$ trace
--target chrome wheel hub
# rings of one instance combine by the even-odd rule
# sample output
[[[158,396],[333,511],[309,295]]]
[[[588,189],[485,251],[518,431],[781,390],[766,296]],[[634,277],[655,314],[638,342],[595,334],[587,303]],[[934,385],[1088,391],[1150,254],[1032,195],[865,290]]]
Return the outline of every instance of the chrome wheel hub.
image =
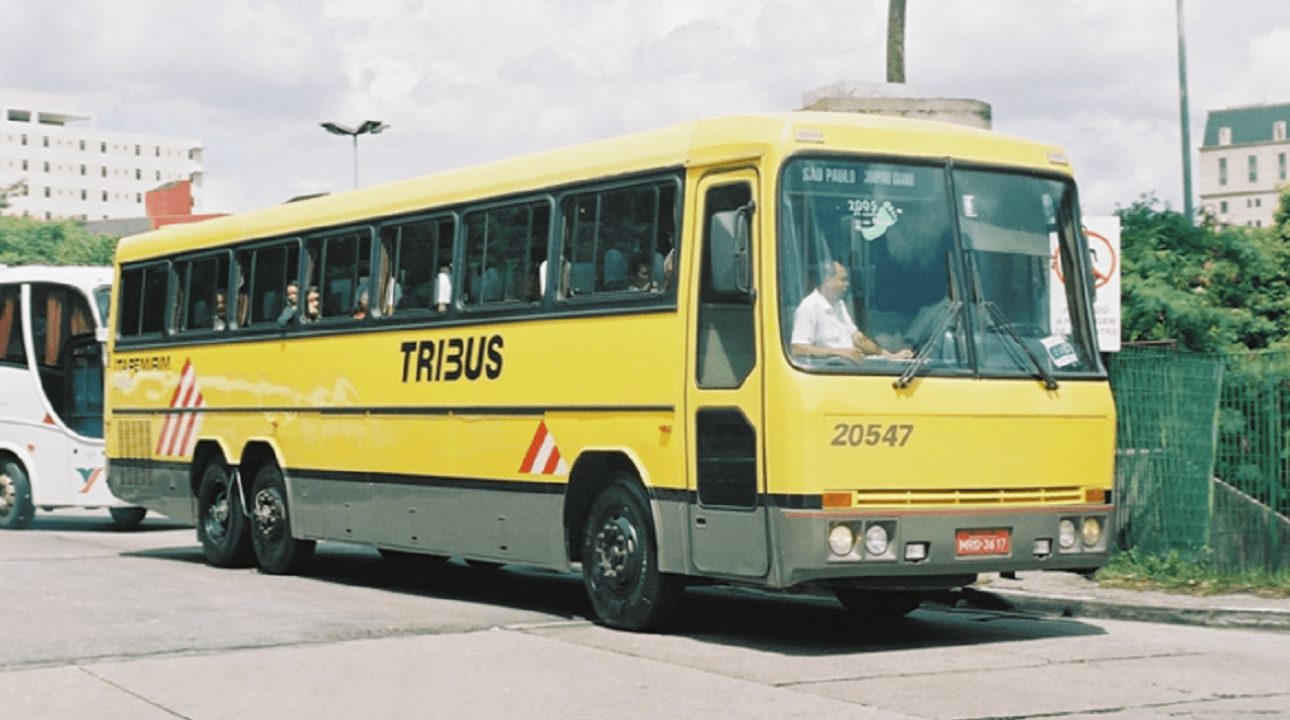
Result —
[[[627,519],[619,515],[607,519],[597,535],[595,546],[598,573],[610,588],[620,590],[630,587],[636,579],[638,564],[637,558],[638,548],[638,539],[636,530]]]
[[[267,488],[256,494],[253,513],[258,531],[265,536],[271,536],[275,534],[281,529],[285,515],[285,506],[277,492]]]

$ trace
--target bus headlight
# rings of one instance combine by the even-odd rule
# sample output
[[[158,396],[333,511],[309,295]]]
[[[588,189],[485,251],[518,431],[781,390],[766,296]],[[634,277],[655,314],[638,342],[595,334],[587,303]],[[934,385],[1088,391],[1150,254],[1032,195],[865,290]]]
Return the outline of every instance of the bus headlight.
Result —
[[[1074,546],[1076,539],[1076,528],[1073,520],[1069,519],[1062,519],[1059,524],[1059,538],[1058,536],[1059,546],[1063,549],[1070,549]]]
[[[865,531],[865,546],[866,550],[870,555],[877,556],[882,556],[887,552],[889,540],[888,534],[886,528],[879,524],[873,524]]]
[[[849,555],[852,551],[855,541],[855,536],[849,525],[843,524],[837,524],[832,527],[828,536],[828,543],[831,551],[834,555],[841,556]]]
[[[1090,548],[1095,547],[1101,539],[1102,531],[1101,525],[1097,518],[1090,517],[1085,519],[1082,526],[1081,538],[1085,547]]]

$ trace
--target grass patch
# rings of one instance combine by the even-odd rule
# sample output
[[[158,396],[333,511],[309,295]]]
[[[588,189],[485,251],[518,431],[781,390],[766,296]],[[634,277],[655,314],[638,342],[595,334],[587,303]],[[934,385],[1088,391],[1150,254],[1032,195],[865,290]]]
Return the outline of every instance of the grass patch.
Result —
[[[1270,598],[1290,598],[1290,570],[1283,570],[1273,573],[1265,571],[1251,571],[1234,574],[1218,573],[1206,564],[1185,558],[1176,552],[1161,556],[1131,551],[1116,554],[1095,576],[1095,580],[1103,587],[1139,590],[1159,590],[1201,596],[1221,594],[1241,593]]]

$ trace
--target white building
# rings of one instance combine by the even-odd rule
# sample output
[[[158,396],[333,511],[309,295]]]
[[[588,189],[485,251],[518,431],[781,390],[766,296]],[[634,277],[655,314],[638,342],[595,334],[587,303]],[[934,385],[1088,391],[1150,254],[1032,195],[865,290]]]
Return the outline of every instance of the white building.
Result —
[[[1199,194],[1203,211],[1222,224],[1267,227],[1273,224],[1273,215],[1278,206],[1280,192],[1288,183],[1287,155],[1290,151],[1290,141],[1287,137],[1287,125],[1290,121],[1290,104],[1252,106],[1209,111],[1204,140],[1200,152],[1200,171]]]
[[[74,98],[33,93],[0,90],[0,190],[20,182],[25,185],[9,195],[9,207],[0,211],[7,215],[23,215],[48,220],[72,219],[95,220],[144,216],[144,193],[176,180],[192,180],[195,213],[200,210],[202,179],[202,144],[191,138],[99,131],[93,113],[79,110]]]

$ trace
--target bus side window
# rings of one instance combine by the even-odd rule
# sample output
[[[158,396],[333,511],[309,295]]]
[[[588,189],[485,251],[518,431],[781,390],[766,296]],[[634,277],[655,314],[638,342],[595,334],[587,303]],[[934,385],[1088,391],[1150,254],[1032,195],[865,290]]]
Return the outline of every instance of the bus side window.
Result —
[[[455,222],[452,217],[422,220],[402,225],[387,226],[381,229],[382,257],[380,292],[380,314],[389,316],[399,311],[421,310],[446,311],[451,301],[451,264]]]
[[[230,326],[238,328],[246,327],[250,320],[250,308],[249,285],[251,262],[251,255],[249,251],[242,250],[236,252],[233,260],[235,273],[234,284],[237,292],[232,293],[233,297],[229,299],[232,316]]]
[[[175,333],[186,330],[185,322],[188,314],[188,305],[190,298],[188,285],[192,262],[176,262],[171,266],[175,276],[175,293],[173,297],[174,306],[170,315],[170,332]]]
[[[370,307],[371,249],[370,233],[363,231],[310,239],[307,244],[307,259],[305,273],[305,320],[312,321],[327,319],[366,319]],[[319,297],[319,307],[316,316],[307,295],[316,290]]]
[[[148,334],[158,334],[164,331],[166,322],[168,269],[165,263],[137,268],[122,270],[121,297],[118,311],[120,336],[127,337]]]
[[[176,264],[176,278],[179,285],[178,296],[183,313],[181,322],[176,318],[179,329],[184,332],[222,330],[227,326],[227,293],[228,259],[226,255],[209,257]]]
[[[249,290],[251,322],[252,326],[274,324],[289,304],[287,293],[288,282],[294,285],[297,280],[299,252],[298,246],[293,243],[256,248],[251,254],[251,286]],[[296,304],[303,301],[303,293],[297,292]]]
[[[469,306],[483,306],[505,304],[535,303],[541,300],[541,268],[546,259],[551,209],[545,200],[466,214],[466,271],[464,301]]]
[[[14,284],[0,287],[0,363],[7,363],[25,365],[27,360],[23,336],[23,310],[21,302],[21,285]]]
[[[561,297],[601,295],[621,300],[623,293],[637,293],[642,297],[666,291],[670,284],[670,256],[674,243],[676,187],[671,183],[651,184],[582,194],[566,198],[563,203],[566,238],[565,258],[567,279],[562,278]]]

